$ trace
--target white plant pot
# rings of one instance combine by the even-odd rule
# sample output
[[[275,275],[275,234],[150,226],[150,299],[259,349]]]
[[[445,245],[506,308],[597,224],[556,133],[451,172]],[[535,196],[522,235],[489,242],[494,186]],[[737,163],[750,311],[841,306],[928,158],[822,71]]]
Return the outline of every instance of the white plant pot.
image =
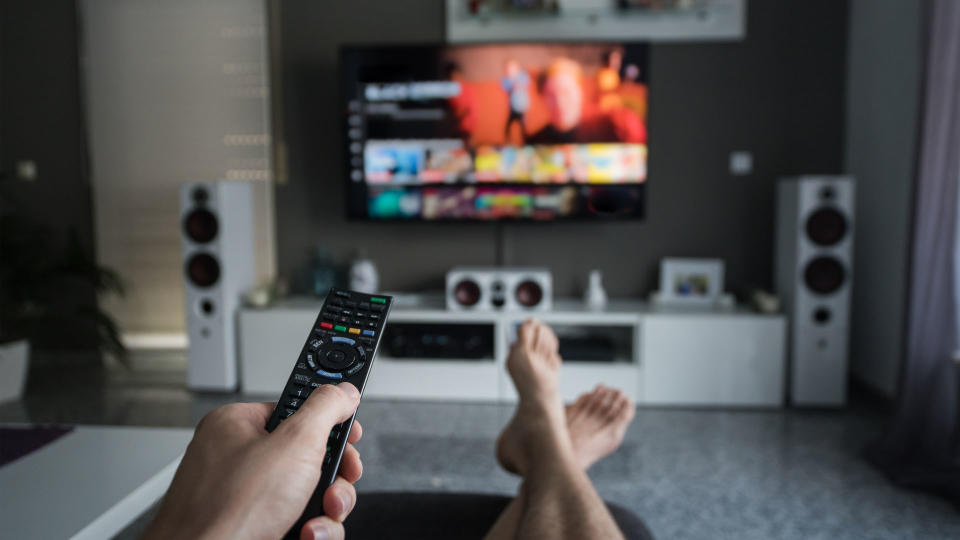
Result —
[[[0,344],[0,402],[20,399],[23,393],[28,371],[29,361],[29,344],[26,339]]]

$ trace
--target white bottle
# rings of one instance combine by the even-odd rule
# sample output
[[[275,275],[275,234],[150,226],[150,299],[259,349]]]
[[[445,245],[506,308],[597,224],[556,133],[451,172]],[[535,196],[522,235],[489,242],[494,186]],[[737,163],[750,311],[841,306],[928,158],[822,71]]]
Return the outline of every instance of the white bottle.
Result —
[[[379,282],[379,278],[377,270],[372,260],[368,259],[362,253],[352,262],[349,272],[349,289],[368,294],[373,294],[378,292]]]
[[[607,295],[602,284],[602,276],[601,271],[595,269],[590,272],[589,277],[588,286],[585,292],[585,296],[584,301],[587,307],[592,310],[602,310],[606,307],[607,301]]]

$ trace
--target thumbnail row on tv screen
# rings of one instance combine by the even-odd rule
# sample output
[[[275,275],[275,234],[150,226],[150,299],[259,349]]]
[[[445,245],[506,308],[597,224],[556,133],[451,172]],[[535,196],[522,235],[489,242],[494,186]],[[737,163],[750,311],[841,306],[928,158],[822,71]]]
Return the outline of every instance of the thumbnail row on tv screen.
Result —
[[[349,217],[379,220],[454,220],[602,218],[642,218],[648,157],[647,134],[647,48],[645,44],[508,44],[453,46],[352,47],[341,50],[345,123]]]

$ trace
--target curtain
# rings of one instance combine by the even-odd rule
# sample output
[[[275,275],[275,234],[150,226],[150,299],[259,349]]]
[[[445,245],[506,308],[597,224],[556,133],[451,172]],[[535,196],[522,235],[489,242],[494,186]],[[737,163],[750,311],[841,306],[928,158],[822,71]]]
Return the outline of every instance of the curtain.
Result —
[[[953,359],[958,343],[958,274],[956,264],[958,193],[960,178],[960,3],[955,0],[930,0],[927,6],[928,36],[924,98],[915,192],[907,325],[907,340],[897,412],[883,438],[868,450],[868,458],[895,481],[903,485],[936,491],[960,502],[960,460],[957,455],[960,436],[960,366]]]

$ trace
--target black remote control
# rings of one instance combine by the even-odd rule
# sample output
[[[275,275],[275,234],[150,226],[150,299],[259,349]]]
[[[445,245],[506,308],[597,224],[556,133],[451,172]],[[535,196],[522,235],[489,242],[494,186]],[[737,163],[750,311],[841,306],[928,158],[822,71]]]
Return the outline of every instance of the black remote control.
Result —
[[[334,288],[330,290],[266,428],[269,433],[296,412],[312,390],[320,385],[347,382],[354,384],[362,394],[377,351],[392,301],[391,297],[383,295],[371,295]],[[320,481],[303,514],[286,536],[298,539],[302,526],[310,519],[323,514],[322,495],[335,479],[356,413],[349,420],[333,427],[328,440]]]

